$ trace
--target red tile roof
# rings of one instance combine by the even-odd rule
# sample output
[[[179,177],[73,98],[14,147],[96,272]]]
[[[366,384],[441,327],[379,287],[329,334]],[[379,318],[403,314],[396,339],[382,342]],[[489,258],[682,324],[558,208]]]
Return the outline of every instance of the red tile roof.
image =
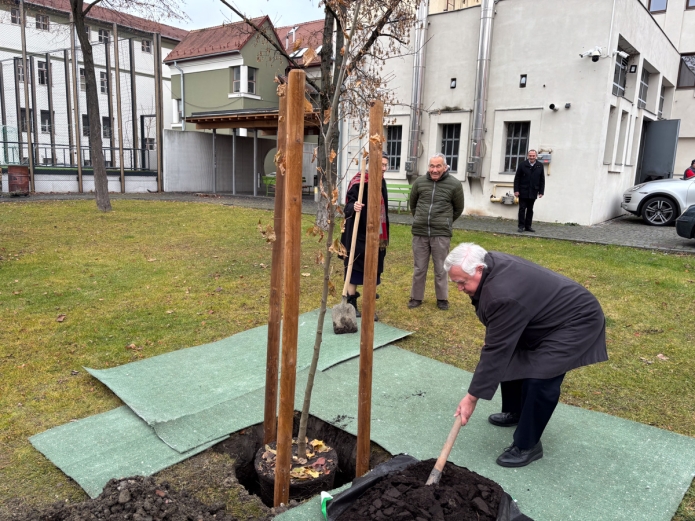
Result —
[[[129,28],[148,33],[159,33],[165,38],[177,41],[183,40],[189,32],[186,30],[163,24],[125,13],[110,9],[97,5],[92,8],[88,14],[88,19],[109,23],[116,23],[123,27]],[[70,0],[27,0],[27,5],[39,6],[69,14],[71,10],[70,7]]]
[[[316,20],[293,25],[275,28],[281,43],[288,50],[292,50],[294,41],[301,39],[300,48],[308,47],[310,46],[315,49],[322,44],[324,20]],[[293,37],[289,32],[295,27],[298,27]]]
[[[218,54],[230,53],[241,50],[244,46],[254,35],[254,30],[244,22],[240,21],[230,24],[190,31],[184,40],[179,43],[168,55],[164,62],[168,63],[178,60],[195,58]],[[272,24],[267,16],[250,19],[255,25],[260,26],[267,22],[272,28]]]

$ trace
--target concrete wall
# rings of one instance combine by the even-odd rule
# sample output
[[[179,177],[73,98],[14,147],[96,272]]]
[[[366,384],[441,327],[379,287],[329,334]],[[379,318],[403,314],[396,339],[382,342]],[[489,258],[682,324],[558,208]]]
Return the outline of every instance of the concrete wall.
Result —
[[[183,132],[164,130],[164,192],[213,192],[212,134],[208,132]],[[253,137],[236,137],[236,193],[253,193]],[[232,164],[233,137],[219,134],[216,137],[217,165],[217,192],[232,192],[233,185]],[[258,138],[258,180],[264,172],[264,160],[267,154],[276,144],[275,139]],[[265,189],[259,182],[257,193],[265,196]]]

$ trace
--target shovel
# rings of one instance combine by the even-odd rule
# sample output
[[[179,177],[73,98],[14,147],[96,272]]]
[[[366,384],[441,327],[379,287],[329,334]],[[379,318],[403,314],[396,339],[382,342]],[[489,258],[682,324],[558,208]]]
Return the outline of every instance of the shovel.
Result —
[[[454,424],[447,438],[443,448],[427,480],[426,485],[437,484],[441,478],[443,470],[461,427],[461,417],[456,417]]]
[[[335,334],[355,333],[358,331],[355,307],[347,303],[347,292],[354,262],[354,255],[361,212],[356,212],[354,216],[353,230],[349,258],[342,295],[342,302],[333,307],[332,311],[333,329]],[[361,204],[363,195],[365,174],[365,163],[363,158],[361,164],[361,171],[358,197],[357,202]]]

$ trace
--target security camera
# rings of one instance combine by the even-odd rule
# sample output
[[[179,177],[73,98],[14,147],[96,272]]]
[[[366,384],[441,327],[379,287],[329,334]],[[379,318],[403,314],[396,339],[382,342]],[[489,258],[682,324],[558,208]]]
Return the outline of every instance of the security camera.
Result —
[[[627,52],[621,51],[616,51],[615,55],[616,54],[620,57],[624,59],[630,58],[628,57],[630,56]]]
[[[558,109],[554,103],[552,103],[549,105],[549,109],[554,111],[558,111]]]
[[[598,62],[600,58],[602,55],[602,48],[597,46],[592,49],[580,54],[580,58],[589,57],[591,57],[592,62]]]

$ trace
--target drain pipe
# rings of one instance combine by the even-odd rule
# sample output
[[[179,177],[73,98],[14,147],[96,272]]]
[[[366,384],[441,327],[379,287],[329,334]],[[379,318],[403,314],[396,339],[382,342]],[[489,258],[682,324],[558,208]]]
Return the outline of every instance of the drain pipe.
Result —
[[[182,112],[181,117],[182,131],[185,131],[185,102],[184,79],[184,74],[182,69],[178,66],[176,61],[174,61],[173,65],[180,73],[180,88],[181,92]]]
[[[406,174],[409,180],[418,176],[418,161],[420,150],[420,140],[422,113],[422,102],[424,86],[425,60],[425,49],[427,30],[428,1],[421,1],[417,13],[417,23],[414,40],[416,52],[414,60],[413,71],[413,77],[411,93],[411,101],[410,132],[408,150],[408,159],[405,165]]]
[[[480,178],[482,174],[482,160],[485,154],[485,130],[487,103],[487,95],[489,80],[490,58],[495,0],[482,0],[481,7],[481,16],[475,94],[473,113],[473,123],[471,132],[467,173],[470,178]]]

